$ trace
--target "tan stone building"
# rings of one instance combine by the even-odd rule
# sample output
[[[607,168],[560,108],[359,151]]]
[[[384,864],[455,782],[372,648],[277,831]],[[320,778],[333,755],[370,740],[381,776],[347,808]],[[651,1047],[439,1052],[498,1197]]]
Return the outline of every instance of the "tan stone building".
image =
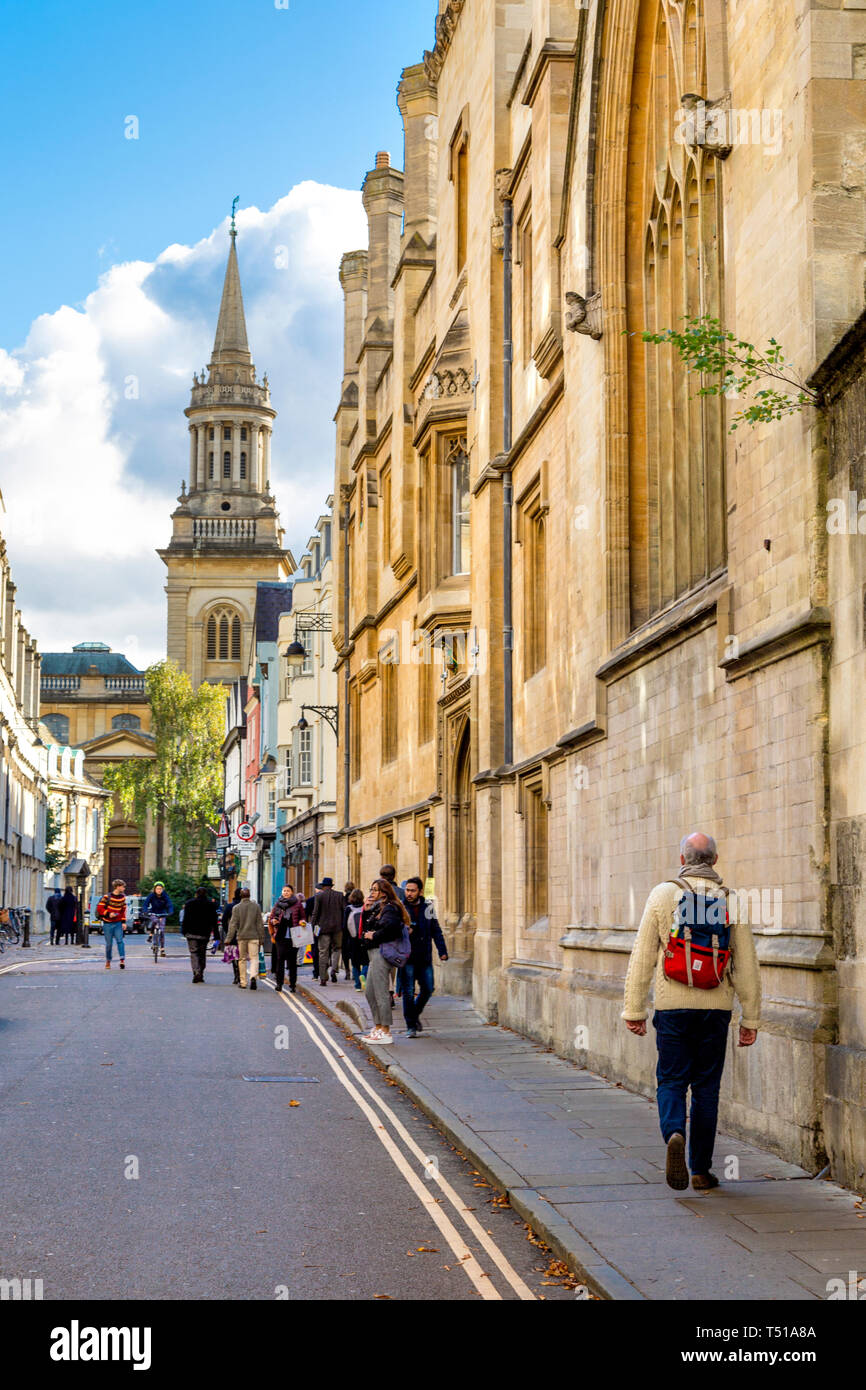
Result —
[[[194,376],[191,403],[187,410],[190,441],[189,491],[184,484],[174,516],[170,545],[159,553],[168,569],[167,655],[199,685],[204,681],[229,684],[247,671],[253,634],[258,581],[283,581],[294,571],[294,561],[283,545],[283,536],[270,487],[271,435],[276,412],[271,405],[268,378],[258,380],[248,343],[236,248],[234,225],[213,351],[209,368]]]
[[[94,781],[85,771],[85,751],[58,744],[44,722],[39,729],[46,751],[49,800],[59,834],[51,848],[63,858],[57,870],[46,869],[44,880],[46,894],[54,889],[64,889],[68,884],[81,893],[83,907],[93,909],[98,898],[111,887],[107,884],[106,831],[112,808],[112,793]],[[89,878],[83,879],[89,869]]]
[[[42,880],[44,870],[47,799],[46,762],[38,731],[40,654],[35,641],[27,631],[16,603],[17,586],[12,579],[4,540],[0,535],[0,906],[31,910],[34,928],[44,923]]]
[[[123,656],[101,642],[82,643],[65,653],[44,653],[41,674],[42,719],[56,747],[83,751],[85,775],[101,787],[106,767],[129,758],[152,757],[151,712],[147,696],[145,675]],[[144,836],[136,822],[127,819],[116,801],[107,814],[108,821],[103,850],[106,882],[122,877],[133,894],[141,877],[160,867],[157,825],[148,824]]]
[[[646,892],[675,870],[680,836],[699,826],[719,839],[724,874],[752,919],[763,969],[765,1023],[759,1047],[731,1058],[722,1105],[724,1124],[809,1166],[829,1155],[835,1175],[859,1183],[866,1170],[866,940],[858,904],[866,773],[855,710],[862,695],[862,569],[856,537],[828,557],[826,412],[809,406],[768,425],[730,429],[742,401],[700,395],[672,348],[644,344],[641,335],[709,315],[757,345],[778,338],[795,372],[808,377],[864,309],[866,81],[860,76],[866,13],[849,6],[695,0],[609,0],[580,7],[562,0],[442,0],[434,49],[403,74],[404,172],[381,155],[363,183],[370,245],[343,258],[347,350],[337,424],[338,573],[349,575],[336,620],[342,730],[349,729],[337,837],[349,877],[367,880],[385,860],[432,878],[452,954],[440,983],[471,992],[483,1011],[638,1089],[652,1090],[654,1052],[620,1024],[622,978]]]

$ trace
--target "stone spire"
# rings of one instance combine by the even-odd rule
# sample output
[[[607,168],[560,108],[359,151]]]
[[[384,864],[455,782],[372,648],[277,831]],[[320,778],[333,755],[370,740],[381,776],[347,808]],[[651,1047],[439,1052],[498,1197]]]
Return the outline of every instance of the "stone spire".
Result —
[[[231,234],[231,242],[212,357],[212,364],[239,363],[250,364],[251,360],[246,328],[243,301],[236,249],[236,231],[233,227]]]

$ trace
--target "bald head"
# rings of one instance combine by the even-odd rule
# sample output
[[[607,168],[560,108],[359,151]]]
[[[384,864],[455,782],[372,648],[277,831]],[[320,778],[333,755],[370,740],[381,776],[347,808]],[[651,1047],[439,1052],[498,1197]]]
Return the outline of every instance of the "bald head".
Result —
[[[712,837],[700,832],[694,832],[681,841],[681,864],[685,867],[693,867],[703,865],[712,867],[717,861],[718,857],[716,842]]]

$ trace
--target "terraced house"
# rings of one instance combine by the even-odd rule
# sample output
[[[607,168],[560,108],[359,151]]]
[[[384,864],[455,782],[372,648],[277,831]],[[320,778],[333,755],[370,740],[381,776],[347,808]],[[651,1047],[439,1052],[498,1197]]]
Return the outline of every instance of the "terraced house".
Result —
[[[42,877],[44,872],[47,801],[46,761],[38,731],[39,711],[39,683],[41,659],[36,643],[24,626],[16,602],[17,587],[12,579],[4,540],[0,536],[0,906],[27,909],[36,914],[43,913]],[[34,926],[42,923],[39,915],[34,918]]]
[[[717,836],[726,880],[750,906],[764,975],[765,1023],[759,1046],[727,1068],[723,1124],[812,1166],[829,1154],[835,1174],[857,1183],[866,1169],[866,922],[860,900],[866,769],[856,710],[864,673],[862,536],[828,532],[828,478],[846,494],[862,484],[862,429],[856,429],[866,266],[864,11],[805,0],[598,0],[583,6],[559,0],[452,0],[439,6],[435,47],[402,73],[398,94],[406,134],[403,171],[381,153],[363,183],[370,241],[342,259],[347,346],[337,423],[336,504],[341,519],[336,567],[344,588],[335,610],[341,728],[348,739],[338,798],[338,844],[349,878],[366,882],[385,860],[432,880],[451,952],[439,987],[472,993],[479,1009],[598,1070],[649,1093],[654,1054],[620,1023],[622,977],[647,889],[676,871],[680,836],[699,826]],[[820,368],[805,406],[775,422],[730,430],[743,401],[703,395],[672,347],[645,343],[641,337],[707,315],[759,346],[774,337],[803,381]]]

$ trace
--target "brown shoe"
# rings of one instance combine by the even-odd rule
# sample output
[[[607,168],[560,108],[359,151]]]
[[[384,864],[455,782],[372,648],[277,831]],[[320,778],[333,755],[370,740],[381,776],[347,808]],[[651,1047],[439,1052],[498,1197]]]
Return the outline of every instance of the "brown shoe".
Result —
[[[666,1181],[671,1188],[678,1191],[686,1190],[689,1185],[689,1174],[685,1159],[685,1137],[680,1133],[675,1133],[669,1140],[667,1145],[666,1166]]]
[[[719,1186],[719,1179],[712,1172],[705,1174],[696,1174],[692,1176],[691,1183],[693,1189],[697,1191],[709,1191]]]

